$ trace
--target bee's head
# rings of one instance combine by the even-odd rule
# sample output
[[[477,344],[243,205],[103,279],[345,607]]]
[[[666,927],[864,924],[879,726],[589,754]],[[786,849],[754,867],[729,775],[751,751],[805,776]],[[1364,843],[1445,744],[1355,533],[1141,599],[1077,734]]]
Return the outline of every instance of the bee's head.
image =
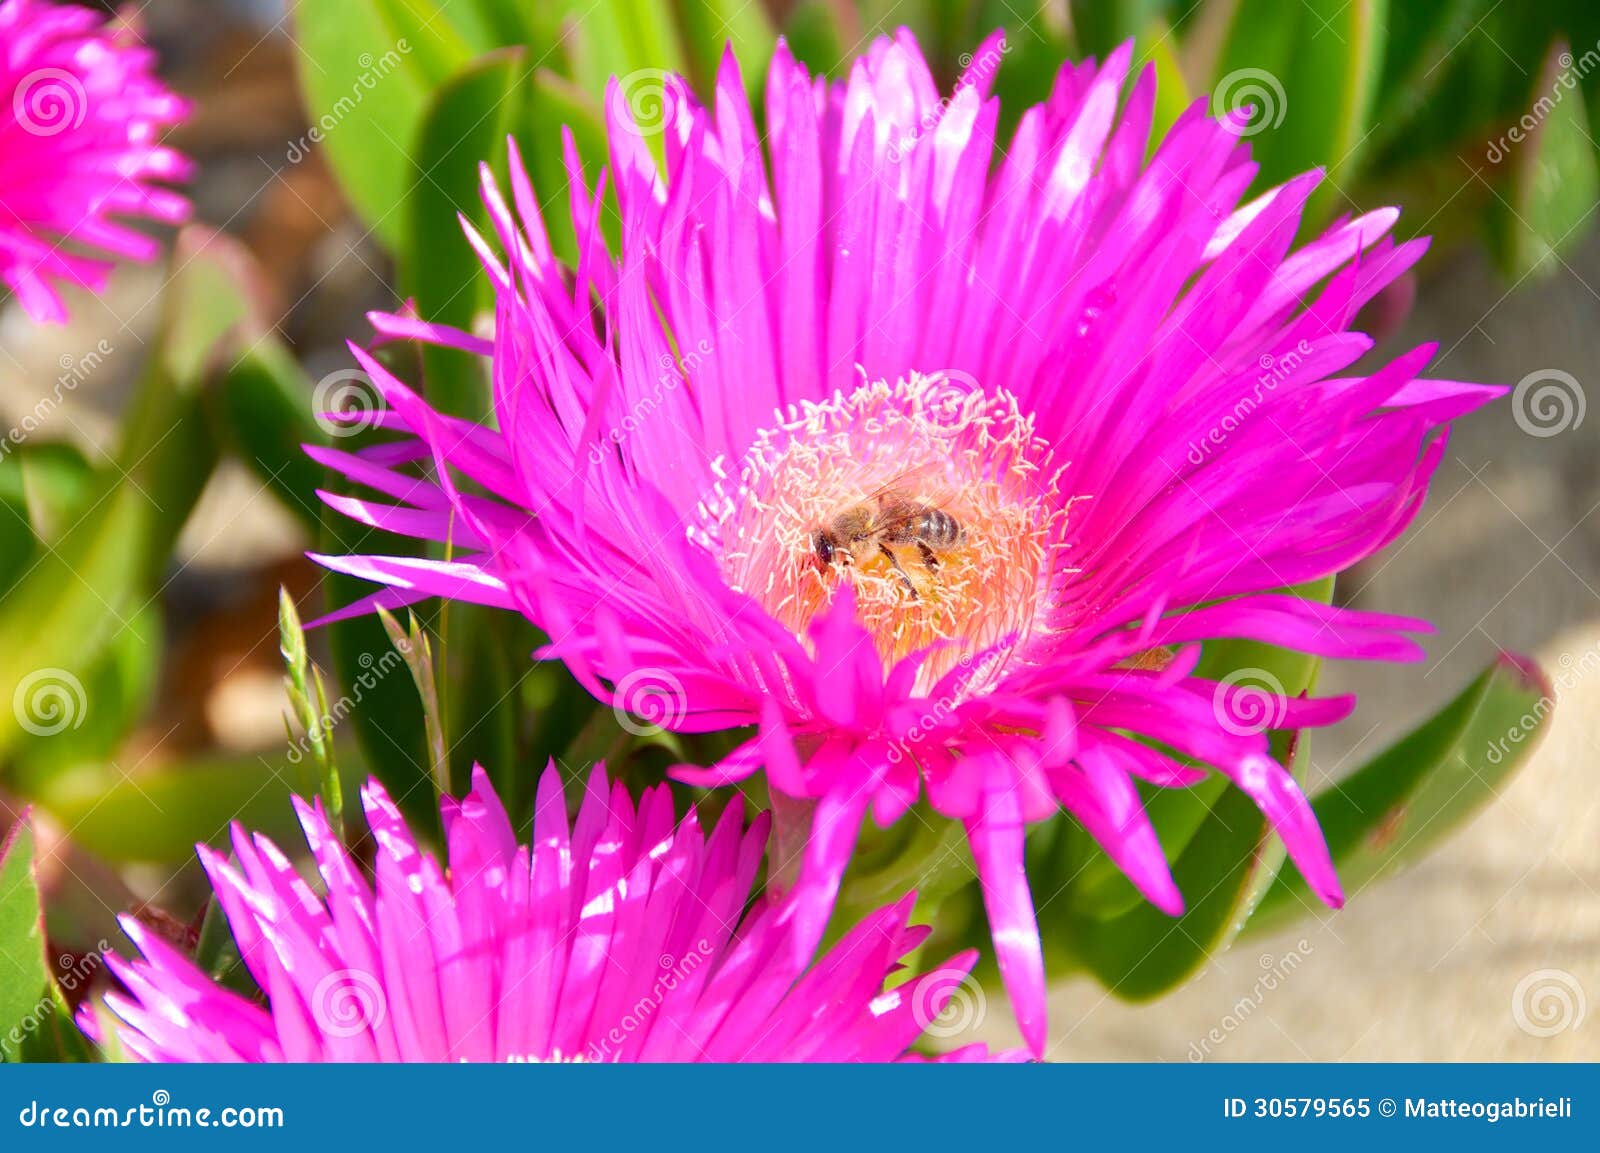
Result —
[[[819,530],[814,535],[813,542],[815,555],[821,568],[825,569],[832,565],[835,558],[836,548],[836,541],[832,534],[825,530]]]

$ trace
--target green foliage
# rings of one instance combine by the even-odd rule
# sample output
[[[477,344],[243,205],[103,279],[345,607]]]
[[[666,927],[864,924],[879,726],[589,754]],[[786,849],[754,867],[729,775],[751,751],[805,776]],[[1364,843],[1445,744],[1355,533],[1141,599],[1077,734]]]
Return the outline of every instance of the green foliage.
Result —
[[[1498,796],[1509,778],[1536,748],[1553,705],[1548,689],[1527,664],[1503,656],[1444,708],[1409,735],[1346,778],[1314,796],[1311,801],[1346,890],[1351,895],[1416,858]],[[1253,931],[1274,927],[1314,905],[1301,877],[1284,870],[1263,897],[1249,928]]]

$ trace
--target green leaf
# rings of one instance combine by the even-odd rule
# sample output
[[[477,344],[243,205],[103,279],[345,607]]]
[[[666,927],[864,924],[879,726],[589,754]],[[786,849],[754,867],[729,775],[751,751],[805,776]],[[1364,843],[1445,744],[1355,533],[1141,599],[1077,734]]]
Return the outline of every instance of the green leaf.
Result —
[[[816,75],[839,75],[847,58],[844,33],[835,17],[831,0],[798,0],[789,13],[783,33],[794,57]]]
[[[479,195],[479,163],[497,157],[501,173],[505,172],[506,139],[518,117],[517,87],[525,78],[524,51],[509,48],[478,61],[435,92],[420,121],[413,174],[409,178],[417,184],[407,220],[408,243],[402,253],[401,270],[406,292],[416,298],[419,313],[431,321],[471,331],[476,314],[493,306],[491,289],[475,252],[463,236],[458,217],[465,216],[484,234],[493,237]],[[426,393],[437,409],[478,422],[488,420],[492,413],[484,358],[459,350],[427,345],[422,350]],[[544,126],[554,134],[556,125]]]
[[[472,13],[471,7],[442,3],[438,0],[373,0],[388,34],[387,42],[392,42],[406,56],[406,64],[417,72],[430,87],[441,84],[472,59],[475,54],[493,47],[488,41],[488,31],[469,15],[465,29],[457,25],[446,14],[457,7],[464,14]],[[468,34],[480,39],[477,44],[469,43]]]
[[[546,202],[566,203],[562,194],[569,184],[560,133],[550,131],[553,124],[570,128],[579,156],[585,160],[591,190],[600,168],[608,163],[607,141],[599,94],[593,98],[559,75],[543,70],[536,72],[523,94],[526,102],[518,132],[518,142],[535,191]],[[546,224],[554,255],[575,268],[578,258],[574,227],[566,210],[547,213]],[[601,208],[601,225],[614,251],[620,251],[621,224],[613,197],[607,197]]]
[[[1375,126],[1371,143],[1376,150],[1394,140],[1404,140],[1409,147],[1420,134],[1422,147],[1447,143],[1436,134],[1408,132],[1415,113],[1421,110],[1450,71],[1448,66],[1457,48],[1476,29],[1494,0],[1438,0],[1430,4],[1391,4],[1378,106],[1383,114]]]
[[[1571,52],[1564,41],[1557,41],[1550,49],[1538,76],[1525,113],[1489,147],[1490,160],[1506,159],[1509,169],[1509,188],[1504,196],[1497,194],[1491,231],[1497,256],[1507,276],[1519,281],[1532,274],[1549,274],[1562,265],[1560,258],[1586,236],[1600,193],[1600,169]]]
[[[1188,87],[1177,54],[1178,42],[1171,27],[1164,20],[1156,19],[1145,25],[1135,44],[1135,74],[1145,61],[1153,63],[1156,70],[1156,96],[1148,150],[1152,155],[1167,132],[1194,98]]]
[[[1075,40],[1081,55],[1094,55],[1102,58],[1126,40],[1134,38],[1158,18],[1167,6],[1167,0],[1070,0],[1069,8]]]
[[[293,15],[300,85],[311,125],[306,136],[290,144],[287,158],[296,164],[312,151],[322,151],[351,204],[385,244],[396,250],[405,242],[403,204],[411,188],[411,143],[429,88],[421,61],[432,58],[433,42],[425,38],[417,64],[418,42],[395,40],[377,0],[297,0]]]
[[[1503,656],[1444,709],[1359,770],[1311,798],[1346,893],[1351,896],[1420,855],[1493,799],[1538,743],[1553,703],[1552,693],[1532,667],[1517,658]],[[1307,909],[1320,907],[1298,874],[1286,869],[1266,892],[1250,922],[1250,932],[1273,929]]]
[[[286,845],[301,838],[288,797],[298,790],[299,769],[282,756],[208,756],[180,762],[129,766],[108,762],[83,763],[64,770],[38,772],[19,764],[8,786],[71,830],[74,844],[109,860],[175,865],[191,860],[196,842],[220,843],[234,819]],[[343,781],[347,789],[360,785],[353,774]]]
[[[711,94],[726,45],[731,44],[743,78],[747,95],[758,104],[764,88],[766,72],[776,40],[776,33],[762,5],[741,0],[676,0],[694,81],[702,94]]]
[[[315,418],[313,388],[303,369],[282,343],[268,333],[252,343],[225,373],[210,402],[212,425],[238,458],[272,491],[315,539],[321,520],[321,502],[316,493],[322,471],[301,449],[305,443],[326,443],[330,438]]]
[[[93,478],[93,471],[81,452],[73,446],[56,443],[26,443],[19,446],[0,445],[0,465],[0,593],[7,592],[34,565],[46,541],[54,542],[60,535],[73,510],[82,508],[84,496]]]
[[[51,1014],[53,983],[46,965],[42,910],[34,868],[34,836],[25,810],[0,846],[0,1056],[9,1061],[18,1059],[21,1038],[36,1029],[41,1018]]]
[[[35,721],[41,722],[44,731],[19,742],[14,755],[34,773],[110,757],[151,705],[158,689],[165,645],[164,614],[158,600],[142,602],[112,634],[103,653],[95,660],[81,684],[81,693],[64,677],[37,679],[34,683]],[[51,710],[58,706],[69,711],[58,715]]]
[[[1115,996],[1133,1002],[1157,997],[1196,973],[1210,955],[1222,951],[1245,924],[1255,903],[1283,859],[1284,850],[1253,801],[1231,783],[1209,809],[1188,844],[1172,863],[1172,875],[1188,904],[1183,916],[1173,919],[1145,901],[1111,918],[1052,917],[1045,955],[1050,956],[1052,943],[1072,956]],[[1295,768],[1304,762],[1307,746],[1303,732],[1293,744],[1275,740],[1281,760]]]
[[[1313,656],[1248,640],[1225,639],[1206,642],[1193,676],[1231,684],[1255,697],[1270,714],[1282,702],[1312,691],[1320,662]],[[1045,877],[1072,877],[1071,889],[1059,902],[1079,917],[1100,917],[1127,912],[1145,903],[1144,897],[1082,830],[1074,827],[1056,851],[1065,853],[1073,844],[1079,847],[1070,863],[1056,865]],[[1144,788],[1145,809],[1169,858],[1184,851],[1207,823],[1213,809],[1228,787],[1226,778],[1214,773],[1205,780],[1184,789]],[[1332,601],[1333,577],[1285,590],[1324,605]]]
[[[1247,130],[1254,158],[1262,165],[1257,185],[1265,187],[1312,168],[1322,166],[1328,179],[1314,196],[1315,212],[1324,212],[1357,172],[1369,132],[1381,69],[1388,0],[1306,0],[1291,7],[1269,0],[1240,0],[1211,86],[1213,111],[1221,114],[1252,104],[1257,110]]]

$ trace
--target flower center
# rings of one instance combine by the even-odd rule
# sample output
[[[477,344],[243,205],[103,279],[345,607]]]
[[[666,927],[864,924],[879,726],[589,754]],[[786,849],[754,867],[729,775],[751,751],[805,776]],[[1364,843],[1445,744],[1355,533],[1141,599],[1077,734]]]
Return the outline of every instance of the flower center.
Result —
[[[974,664],[975,676],[961,687],[968,693],[993,680],[1009,651],[1034,631],[1052,590],[1068,503],[1060,499],[1046,446],[1033,433],[1033,421],[1007,392],[987,394],[958,373],[871,383],[821,403],[805,403],[779,424],[758,434],[735,484],[722,487],[706,508],[708,544],[720,555],[724,577],[804,640],[809,622],[845,583],[855,590],[858,619],[871,635],[886,666],[917,651],[928,650],[915,690],[923,693],[957,665]],[[996,646],[1004,649],[992,659],[973,659]]]

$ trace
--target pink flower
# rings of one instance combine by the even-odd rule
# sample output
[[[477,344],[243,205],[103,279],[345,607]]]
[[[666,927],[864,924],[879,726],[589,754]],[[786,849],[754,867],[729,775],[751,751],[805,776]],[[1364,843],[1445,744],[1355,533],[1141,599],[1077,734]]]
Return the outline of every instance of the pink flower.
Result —
[[[454,560],[322,556],[324,564],[389,586],[346,612],[438,595],[518,609],[550,634],[540,657],[561,659],[599,697],[680,732],[759,725],[759,734],[716,767],[678,773],[696,785],[729,784],[764,767],[772,789],[813,806],[802,942],[819,936],[865,813],[887,826],[920,797],[967,828],[1012,1005],[1036,1054],[1045,1038],[1043,957],[1022,858],[1026,825],[1068,810],[1156,905],[1175,915],[1184,907],[1137,787],[1186,787],[1214,767],[1257,801],[1313,888],[1331,905],[1343,899],[1322,835],[1296,782],[1269,754],[1266,730],[1333,723],[1352,700],[1268,699],[1194,675],[1201,641],[1244,637],[1328,657],[1416,661],[1423,622],[1309,603],[1280,590],[1341,571],[1393,541],[1415,514],[1445,447],[1445,422],[1498,394],[1493,387],[1420,379],[1431,345],[1369,372],[1354,367],[1374,342],[1350,327],[1361,306],[1418,260],[1424,241],[1390,242],[1390,208],[1339,222],[1297,250],[1293,244],[1315,172],[1240,203],[1256,172],[1236,121],[1210,119],[1197,102],[1146,160],[1156,77],[1147,66],[1124,97],[1132,49],[1062,70],[1048,103],[1029,109],[1002,151],[989,87],[1005,41],[988,40],[951,97],[942,100],[912,36],[877,41],[840,84],[809,76],[781,44],[769,70],[763,138],[729,55],[710,111],[667,81],[652,125],[638,124],[615,85],[607,105],[622,251],[612,252],[599,225],[604,175],[592,192],[568,140],[578,268],[554,260],[535,194],[514,154],[510,206],[486,174],[483,193],[500,251],[468,230],[498,295],[492,340],[393,315],[373,318],[382,336],[452,345],[490,358],[496,430],[440,416],[360,349],[355,352],[389,405],[379,422],[410,437],[360,454],[313,449],[317,458],[385,499],[326,498],[349,516],[391,531],[454,543]],[[664,178],[644,137],[663,134]]]
[[[928,932],[908,926],[912,896],[870,915],[811,968],[794,963],[789,909],[762,901],[744,911],[767,841],[765,817],[744,829],[741,804],[731,805],[707,837],[692,812],[676,824],[668,789],[648,790],[639,806],[597,766],[570,830],[559,772],[552,765],[539,785],[532,846],[518,846],[506,812],[480,769],[466,798],[442,802],[449,868],[419,849],[389,796],[373,781],[361,794],[376,850],[375,890],[333,834],[321,808],[296,804],[327,895],[317,898],[275,844],[234,826],[234,863],[201,845],[198,850],[249,971],[267,998],[267,1006],[215,985],[190,959],[131,917],[122,922],[144,959],[107,961],[128,992],[106,995],[126,1051],[149,1061],[497,1061],[569,1059],[639,1061],[881,1061],[899,1058],[927,1028],[940,1033],[951,998],[979,996],[969,977],[973,952],[885,993],[884,980]],[[951,1053],[956,1060],[987,1059],[982,1045]]]
[[[103,15],[86,8],[34,0],[0,0],[0,282],[14,291],[26,312],[40,322],[64,322],[67,312],[56,286],[64,282],[100,291],[112,267],[112,257],[148,262],[159,252],[157,241],[112,219],[121,216],[176,224],[188,216],[187,201],[155,182],[187,180],[191,166],[185,158],[160,144],[161,130],[185,117],[188,106],[166,89],[154,74],[154,53],[141,46],[131,26],[108,24]]]

